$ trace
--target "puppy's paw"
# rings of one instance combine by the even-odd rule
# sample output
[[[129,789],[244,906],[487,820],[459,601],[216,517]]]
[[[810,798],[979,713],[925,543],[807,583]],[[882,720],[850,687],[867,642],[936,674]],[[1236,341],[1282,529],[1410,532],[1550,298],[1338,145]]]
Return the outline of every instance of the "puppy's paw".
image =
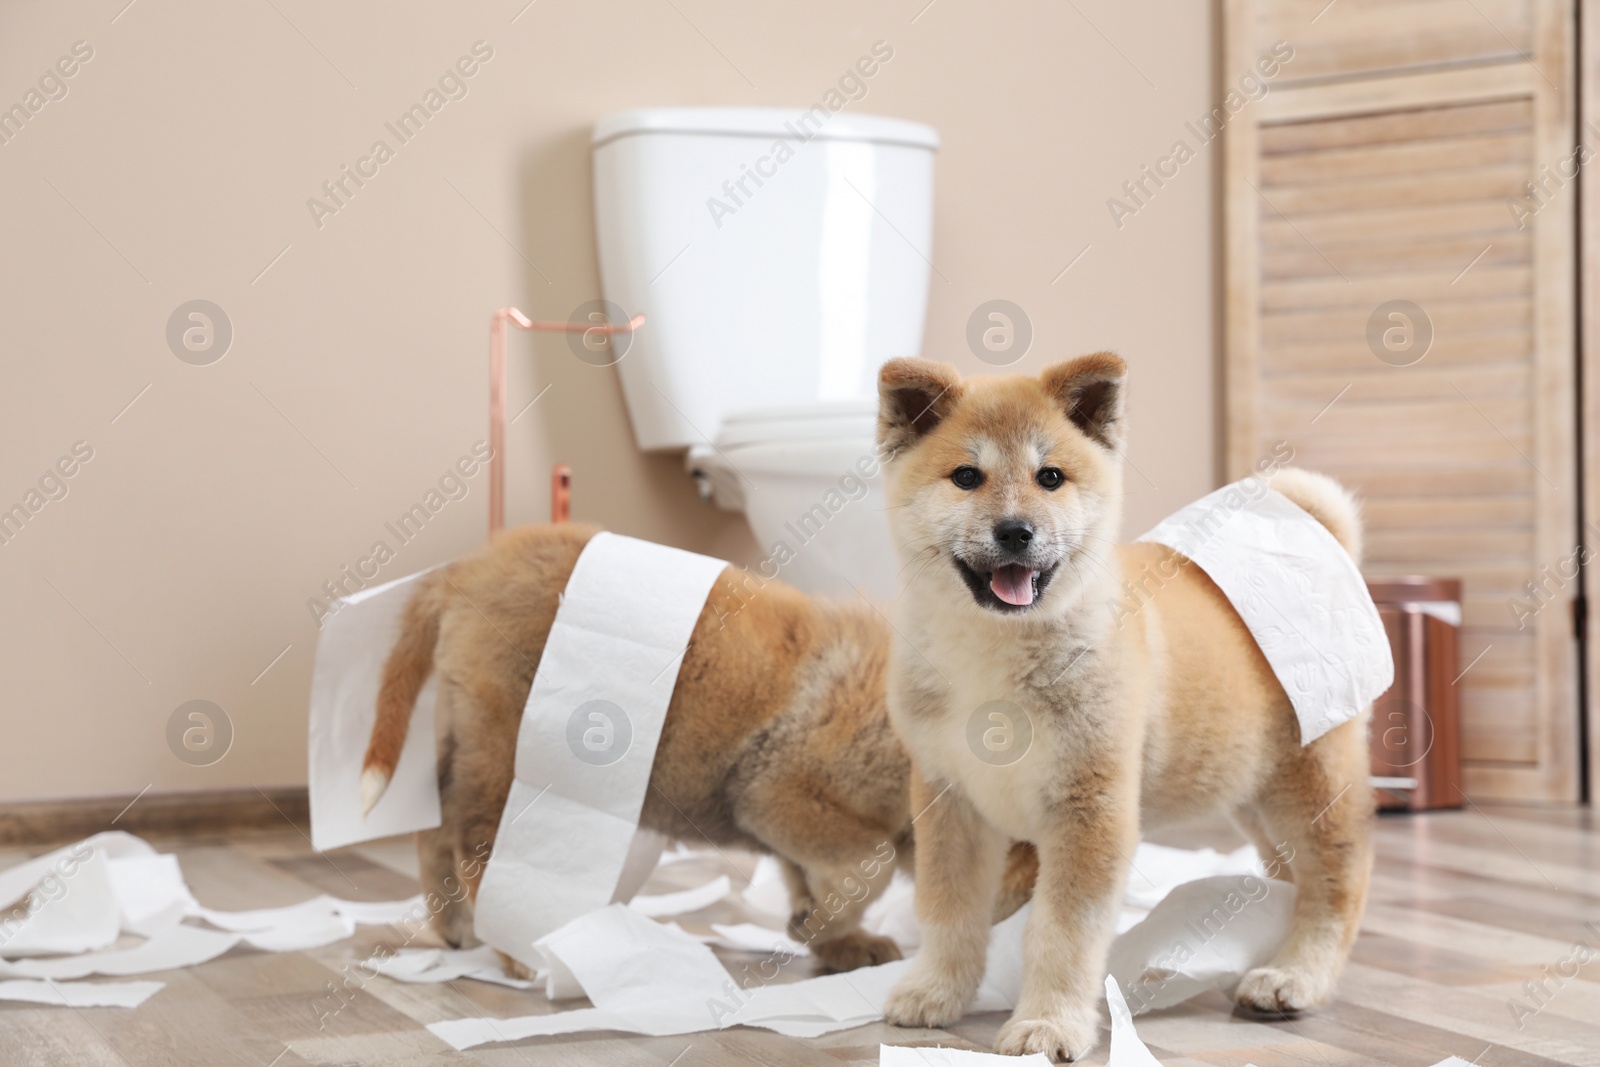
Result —
[[[854,970],[860,967],[877,965],[901,959],[902,955],[898,945],[890,938],[871,934],[857,930],[831,941],[811,945],[812,952],[825,972],[832,973]]]
[[[1092,1018],[1080,1019],[1062,1015],[1024,1018],[1014,1016],[1000,1029],[995,1042],[995,1051],[1003,1055],[1021,1056],[1042,1053],[1054,1061],[1072,1061],[1086,1054],[1097,1043],[1098,1027]]]
[[[520,961],[516,960],[505,953],[497,950],[497,954],[504,972],[508,977],[523,980],[532,980],[534,976],[533,971]]]
[[[1332,983],[1303,969],[1264,967],[1249,972],[1241,981],[1234,994],[1236,1002],[1246,1009],[1264,1014],[1293,1015],[1326,1002],[1332,997]]]
[[[434,915],[433,924],[435,930],[445,942],[453,948],[471,948],[481,943],[474,934],[474,916],[472,907],[466,904],[458,903],[445,908]]]
[[[914,967],[892,990],[883,1009],[886,1020],[895,1026],[937,1028],[950,1024],[960,1019],[971,999],[971,994],[959,988],[952,979]]]

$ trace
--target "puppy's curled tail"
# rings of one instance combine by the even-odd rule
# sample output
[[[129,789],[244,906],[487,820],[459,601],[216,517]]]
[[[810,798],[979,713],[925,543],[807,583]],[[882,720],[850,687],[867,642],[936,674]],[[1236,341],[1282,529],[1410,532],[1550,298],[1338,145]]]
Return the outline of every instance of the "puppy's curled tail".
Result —
[[[444,576],[443,571],[424,577],[403,612],[399,637],[386,662],[376,705],[376,715],[360,778],[360,799],[364,816],[370,812],[388,787],[407,737],[416,700],[432,671],[441,615],[446,603],[443,593]]]
[[[1298,468],[1283,468],[1274,473],[1269,482],[1271,488],[1281,493],[1324,525],[1359,566],[1362,557],[1363,529],[1358,503],[1351,493],[1329,476]]]

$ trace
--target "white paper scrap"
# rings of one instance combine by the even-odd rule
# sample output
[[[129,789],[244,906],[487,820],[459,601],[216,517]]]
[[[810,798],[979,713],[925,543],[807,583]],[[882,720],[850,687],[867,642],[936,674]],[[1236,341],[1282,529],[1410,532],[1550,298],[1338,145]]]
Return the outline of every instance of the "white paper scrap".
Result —
[[[1108,968],[1137,1012],[1169,1007],[1215,987],[1230,991],[1245,973],[1270,961],[1288,936],[1295,892],[1293,884],[1250,874],[1217,876],[1179,885],[1140,923],[1116,939],[1109,953]]]
[[[188,889],[174,854],[136,854],[109,859],[107,863],[113,890],[120,911],[122,929],[147,936],[187,914],[195,914],[199,906]]]
[[[720,1026],[747,1025],[765,1028],[788,1036],[809,1038],[882,1020],[882,1007],[892,989],[910,965],[906,960],[806,979],[797,982],[761,986],[739,993],[739,997],[719,1002],[717,1017]],[[732,1013],[723,1015],[723,1005],[738,1005]]]
[[[1390,643],[1356,563],[1321,522],[1257,478],[1246,478],[1217,490],[1166,519],[1138,539],[1170,546],[1199,565],[1224,593],[1254,637],[1295,708],[1304,745],[1359,714],[1392,685],[1394,672]]]
[[[631,840],[611,902],[628,902],[638,893],[662,861],[662,856],[669,839],[659,832],[640,827]]]
[[[546,959],[559,960],[578,982],[595,1006],[628,1017],[641,1032],[678,1033],[709,1027],[688,1016],[704,1015],[711,1022],[711,997],[724,994],[723,985],[732,986],[729,975],[708,948],[678,928],[651,921],[623,905],[612,905],[549,934],[538,945]]]
[[[407,983],[439,983],[465,978],[521,989],[530,989],[536,984],[532,981],[513,978],[505,974],[497,954],[490,946],[481,945],[470,949],[404,949],[390,956],[374,955],[363,963],[364,968]]]
[[[15,979],[0,981],[0,1001],[17,1001],[77,1008],[100,1007],[135,1008],[166,986],[164,982],[155,981],[89,983],[85,982],[58,983],[52,981]]]
[[[430,1024],[429,1029],[459,1051],[485,1043],[598,1029],[664,1036],[715,1028],[709,1002],[733,986],[730,976],[707,948],[680,930],[645,917],[617,903],[584,915],[541,939],[539,949],[545,959],[570,973],[595,1007],[512,1019],[473,1018]]]
[[[21,901],[34,890],[44,888],[53,882],[70,880],[81,863],[96,849],[103,850],[107,858],[155,854],[155,850],[141,839],[121,831],[106,831],[31,859],[0,873],[0,906],[8,906]]]
[[[402,613],[424,571],[369,588],[340,600],[324,620],[318,640],[309,712],[308,771],[313,847],[323,851],[363,841],[437,827],[441,822],[437,782],[435,728],[436,678],[430,678],[418,698],[402,752],[387,790],[370,813],[363,817],[359,794],[360,770],[370,738],[384,666],[399,634]]]
[[[20,918],[0,924],[0,956],[21,956],[83,951],[112,945],[120,931],[120,911],[109,868],[113,860],[154,855],[154,849],[137,837],[120,831],[107,831],[24,862],[0,874],[0,908],[22,905]]]
[[[350,901],[325,894],[293,905],[244,911],[220,911],[195,905],[190,913],[221,929],[250,934],[269,931],[279,933],[289,930],[315,930],[326,916],[335,915],[348,919],[352,924],[369,925],[395,924],[407,921],[419,922],[427,916],[425,898],[420,895],[396,901],[364,902]]]
[[[1230,874],[1265,874],[1257,852],[1253,846],[1245,845],[1230,853],[1221,854],[1209,848],[1189,850],[1141,842],[1137,848],[1125,888],[1124,905],[1147,911],[1154,907],[1179,885],[1211,876]]]
[[[715,936],[706,943],[739,951],[766,953],[786,953],[792,956],[805,956],[810,954],[807,946],[788,937],[784,932],[753,923],[723,924],[712,923],[711,927]]]
[[[1114,977],[1107,976],[1105,986],[1111,1022],[1110,1050],[1106,1067],[1163,1067],[1138,1037],[1127,1005],[1124,1000]]]
[[[5,955],[19,957],[67,952],[72,953],[102,948],[115,942],[122,929],[107,859],[101,849],[89,853],[74,873],[70,883],[62,882],[59,896],[52,895],[52,890],[42,885],[31,899],[27,917],[0,948]]]
[[[721,875],[701,886],[675,892],[649,896],[635,896],[628,902],[630,907],[644,915],[652,917],[667,917],[691,914],[710,906],[726,898],[732,890],[732,883],[727,875]]]
[[[7,985],[21,997],[53,983],[62,990],[88,989],[83,993],[69,992],[65,1004],[114,1006],[143,1002],[161,983],[103,983],[79,987],[65,982],[94,975],[131,976],[196,965],[216,958],[241,943],[269,952],[317,948],[348,937],[359,923],[421,923],[428,915],[421,896],[400,901],[352,902],[324,895],[287,907],[231,912],[202,907],[188,889],[175,855],[157,853],[147,842],[123,832],[105,832],[0,872],[0,898],[22,905],[21,918],[0,924],[0,978],[21,983]],[[116,947],[124,934],[143,938],[135,944]],[[38,1003],[65,1003],[58,997],[37,999]],[[200,920],[209,926],[188,924],[185,919]]]
[[[880,1067],[1050,1067],[1052,1061],[1042,1053],[1019,1057],[941,1047],[880,1045]]]
[[[612,905],[576,919],[538,944],[550,966],[567,970],[595,1007],[507,1019],[467,1018],[430,1024],[427,1029],[459,1051],[489,1042],[597,1030],[667,1036],[744,1025],[760,1027],[793,1037],[813,1037],[879,1020],[886,997],[910,963],[901,961],[787,983],[763,984],[756,974],[737,981],[702,943],[676,927],[655,922],[622,905]],[[1027,916],[1024,909],[1000,926],[989,956],[992,970],[1015,973],[1006,984],[1020,985],[1021,932]],[[1008,1010],[1015,997],[997,986],[990,974],[980,989],[972,1011]]]
[[[9,962],[0,961],[0,977],[63,979],[83,978],[91,975],[124,976],[151,973],[196,965],[218,957],[239,943],[241,936],[187,925],[173,925],[133,948],[106,950],[67,956]]]
[[[713,582],[727,566],[723,561],[602,531],[587,542],[566,585],[525,706],[518,737],[514,777],[475,906],[475,930],[480,939],[531,967],[541,966],[533,944],[569,922],[613,901],[634,841],[657,746],[683,657]]]
[[[758,859],[750,878],[749,884],[740,890],[740,900],[745,908],[769,917],[782,923],[786,921],[791,911],[789,893],[781,873],[781,868],[777,859],[770,855],[762,855]]]

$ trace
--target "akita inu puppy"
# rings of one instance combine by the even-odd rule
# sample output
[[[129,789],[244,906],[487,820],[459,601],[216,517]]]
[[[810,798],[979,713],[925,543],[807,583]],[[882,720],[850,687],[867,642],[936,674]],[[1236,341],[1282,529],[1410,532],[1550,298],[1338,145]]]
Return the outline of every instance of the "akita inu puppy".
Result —
[[[1076,1058],[1095,1044],[1107,956],[1128,867],[1142,830],[1218,810],[1230,813],[1268,859],[1293,858],[1287,874],[1297,886],[1291,934],[1276,958],[1245,976],[1234,994],[1241,1005],[1270,1013],[1293,1012],[1328,1001],[1358,928],[1371,868],[1367,713],[1302,747],[1294,708],[1256,643],[1222,592],[1199,567],[1159,544],[1115,545],[1121,510],[1125,362],[1104,352],[1051,366],[1041,376],[963,380],[952,367],[915,359],[891,360],[880,372],[879,445],[884,454],[890,525],[904,563],[889,678],[889,713],[913,760],[912,808],[925,811],[916,827],[916,902],[925,945],[885,1006],[889,1022],[940,1027],[961,1017],[981,982],[992,910],[1009,842],[1032,841],[1039,854],[1020,1003],[996,1039],[999,1052]],[[1353,557],[1360,553],[1356,504],[1336,483],[1320,475],[1285,469],[1270,484],[1323,523]],[[1176,575],[1132,614],[1120,611],[1122,578],[1145,569]],[[996,727],[1032,734],[1025,752],[997,760],[979,740]]]
[[[778,856],[791,897],[790,935],[810,948],[823,970],[844,970],[900,958],[896,943],[858,928],[863,911],[889,882],[897,862],[912,845],[907,758],[888,721],[884,700],[888,627],[872,607],[816,601],[780,581],[760,582],[729,567],[716,580],[684,654],[653,764],[640,824],[693,845],[745,848]],[[386,665],[360,787],[368,811],[390,783],[417,697],[431,672],[439,675],[436,722],[441,827],[417,835],[423,888],[446,903],[431,918],[440,937],[456,947],[473,940],[473,902],[510,787],[524,705],[567,580],[595,527],[563,524],[510,529],[483,550],[424,576],[404,613],[401,633]],[[994,920],[1006,917],[1027,899],[1035,867],[1032,848],[1017,845]]]

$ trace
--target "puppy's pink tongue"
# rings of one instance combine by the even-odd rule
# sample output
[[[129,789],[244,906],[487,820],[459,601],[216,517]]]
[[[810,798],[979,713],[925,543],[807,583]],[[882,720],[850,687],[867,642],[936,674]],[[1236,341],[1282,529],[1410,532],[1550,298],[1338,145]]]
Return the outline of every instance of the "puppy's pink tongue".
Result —
[[[1034,596],[1033,582],[1036,572],[1016,564],[1007,564],[996,569],[991,575],[991,589],[996,596],[1006,603],[1016,606],[1028,606],[1033,602]]]

